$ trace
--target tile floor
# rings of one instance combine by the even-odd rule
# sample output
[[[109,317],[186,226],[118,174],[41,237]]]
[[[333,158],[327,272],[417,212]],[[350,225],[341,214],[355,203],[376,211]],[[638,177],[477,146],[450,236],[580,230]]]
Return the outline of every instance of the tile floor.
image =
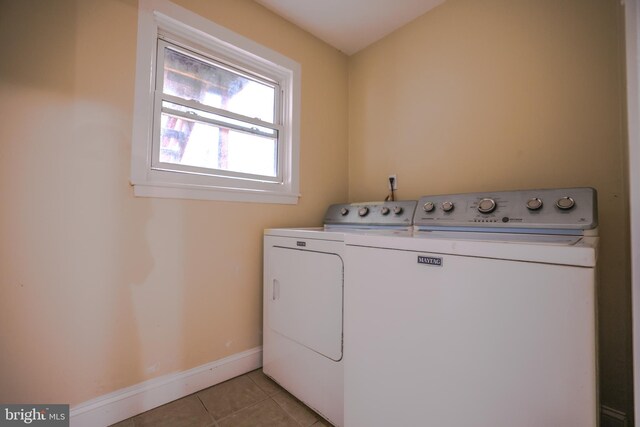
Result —
[[[329,423],[267,377],[259,369],[182,398],[113,425],[112,427],[192,427],[333,427]]]

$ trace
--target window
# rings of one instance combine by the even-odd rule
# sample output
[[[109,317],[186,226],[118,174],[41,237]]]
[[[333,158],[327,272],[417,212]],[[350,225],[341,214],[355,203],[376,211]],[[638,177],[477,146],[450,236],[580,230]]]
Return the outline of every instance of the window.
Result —
[[[297,203],[298,193],[299,96],[300,66],[295,62],[198,16],[167,1],[140,0],[136,92],[132,149],[132,182],[136,196],[231,200],[276,203]]]

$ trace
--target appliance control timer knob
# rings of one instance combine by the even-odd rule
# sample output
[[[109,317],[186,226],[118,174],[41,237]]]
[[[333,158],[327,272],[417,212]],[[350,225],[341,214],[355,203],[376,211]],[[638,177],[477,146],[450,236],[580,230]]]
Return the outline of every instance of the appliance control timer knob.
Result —
[[[369,208],[365,206],[366,207],[362,207],[358,210],[358,214],[361,218],[362,217],[366,216],[369,212]]]
[[[395,206],[393,209],[393,211],[395,215],[399,215],[403,212],[403,208],[400,206]]]
[[[446,201],[442,203],[442,207],[443,211],[448,212],[452,211],[454,208],[454,203],[450,201]]]
[[[435,209],[435,205],[433,202],[429,201],[423,205],[423,210],[426,212],[431,212]]]
[[[386,207],[382,207],[381,211],[382,215],[388,215],[390,211],[390,209],[389,208],[385,206]]]
[[[347,215],[349,213],[349,209],[345,208],[343,208],[340,210],[340,214],[343,216]]]
[[[529,199],[526,204],[526,205],[528,209],[533,211],[541,209],[543,205],[542,199],[535,197],[530,199]]]
[[[575,202],[573,198],[566,196],[568,197],[563,197],[557,200],[556,205],[559,208],[563,210],[568,210],[572,209],[575,205]]]
[[[478,203],[478,207],[477,208],[479,212],[487,214],[493,212],[496,208],[497,206],[495,200],[494,200],[490,198],[484,198]]]

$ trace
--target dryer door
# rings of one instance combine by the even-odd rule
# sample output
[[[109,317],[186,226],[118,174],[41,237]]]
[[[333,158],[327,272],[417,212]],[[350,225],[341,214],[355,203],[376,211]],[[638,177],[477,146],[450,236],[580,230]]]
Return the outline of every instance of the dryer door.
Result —
[[[335,361],[342,359],[343,260],[336,254],[273,246],[269,255],[269,268],[270,274],[265,291],[271,293],[267,296],[270,306],[268,312],[268,326],[275,331],[302,345]]]

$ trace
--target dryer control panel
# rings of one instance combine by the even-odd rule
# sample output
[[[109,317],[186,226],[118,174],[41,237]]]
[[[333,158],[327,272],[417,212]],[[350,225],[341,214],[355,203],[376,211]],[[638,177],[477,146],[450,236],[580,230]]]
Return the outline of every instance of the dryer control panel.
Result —
[[[576,188],[546,189],[424,196],[419,199],[413,221],[416,228],[420,230],[436,230],[449,229],[454,230],[535,233],[563,233],[576,234],[584,230],[590,230],[597,227],[597,194],[595,188]]]
[[[417,200],[409,201],[396,201],[374,202],[343,204],[335,204],[330,206],[327,211],[324,220],[324,224],[332,226],[337,225],[364,227],[411,227],[417,204]]]

